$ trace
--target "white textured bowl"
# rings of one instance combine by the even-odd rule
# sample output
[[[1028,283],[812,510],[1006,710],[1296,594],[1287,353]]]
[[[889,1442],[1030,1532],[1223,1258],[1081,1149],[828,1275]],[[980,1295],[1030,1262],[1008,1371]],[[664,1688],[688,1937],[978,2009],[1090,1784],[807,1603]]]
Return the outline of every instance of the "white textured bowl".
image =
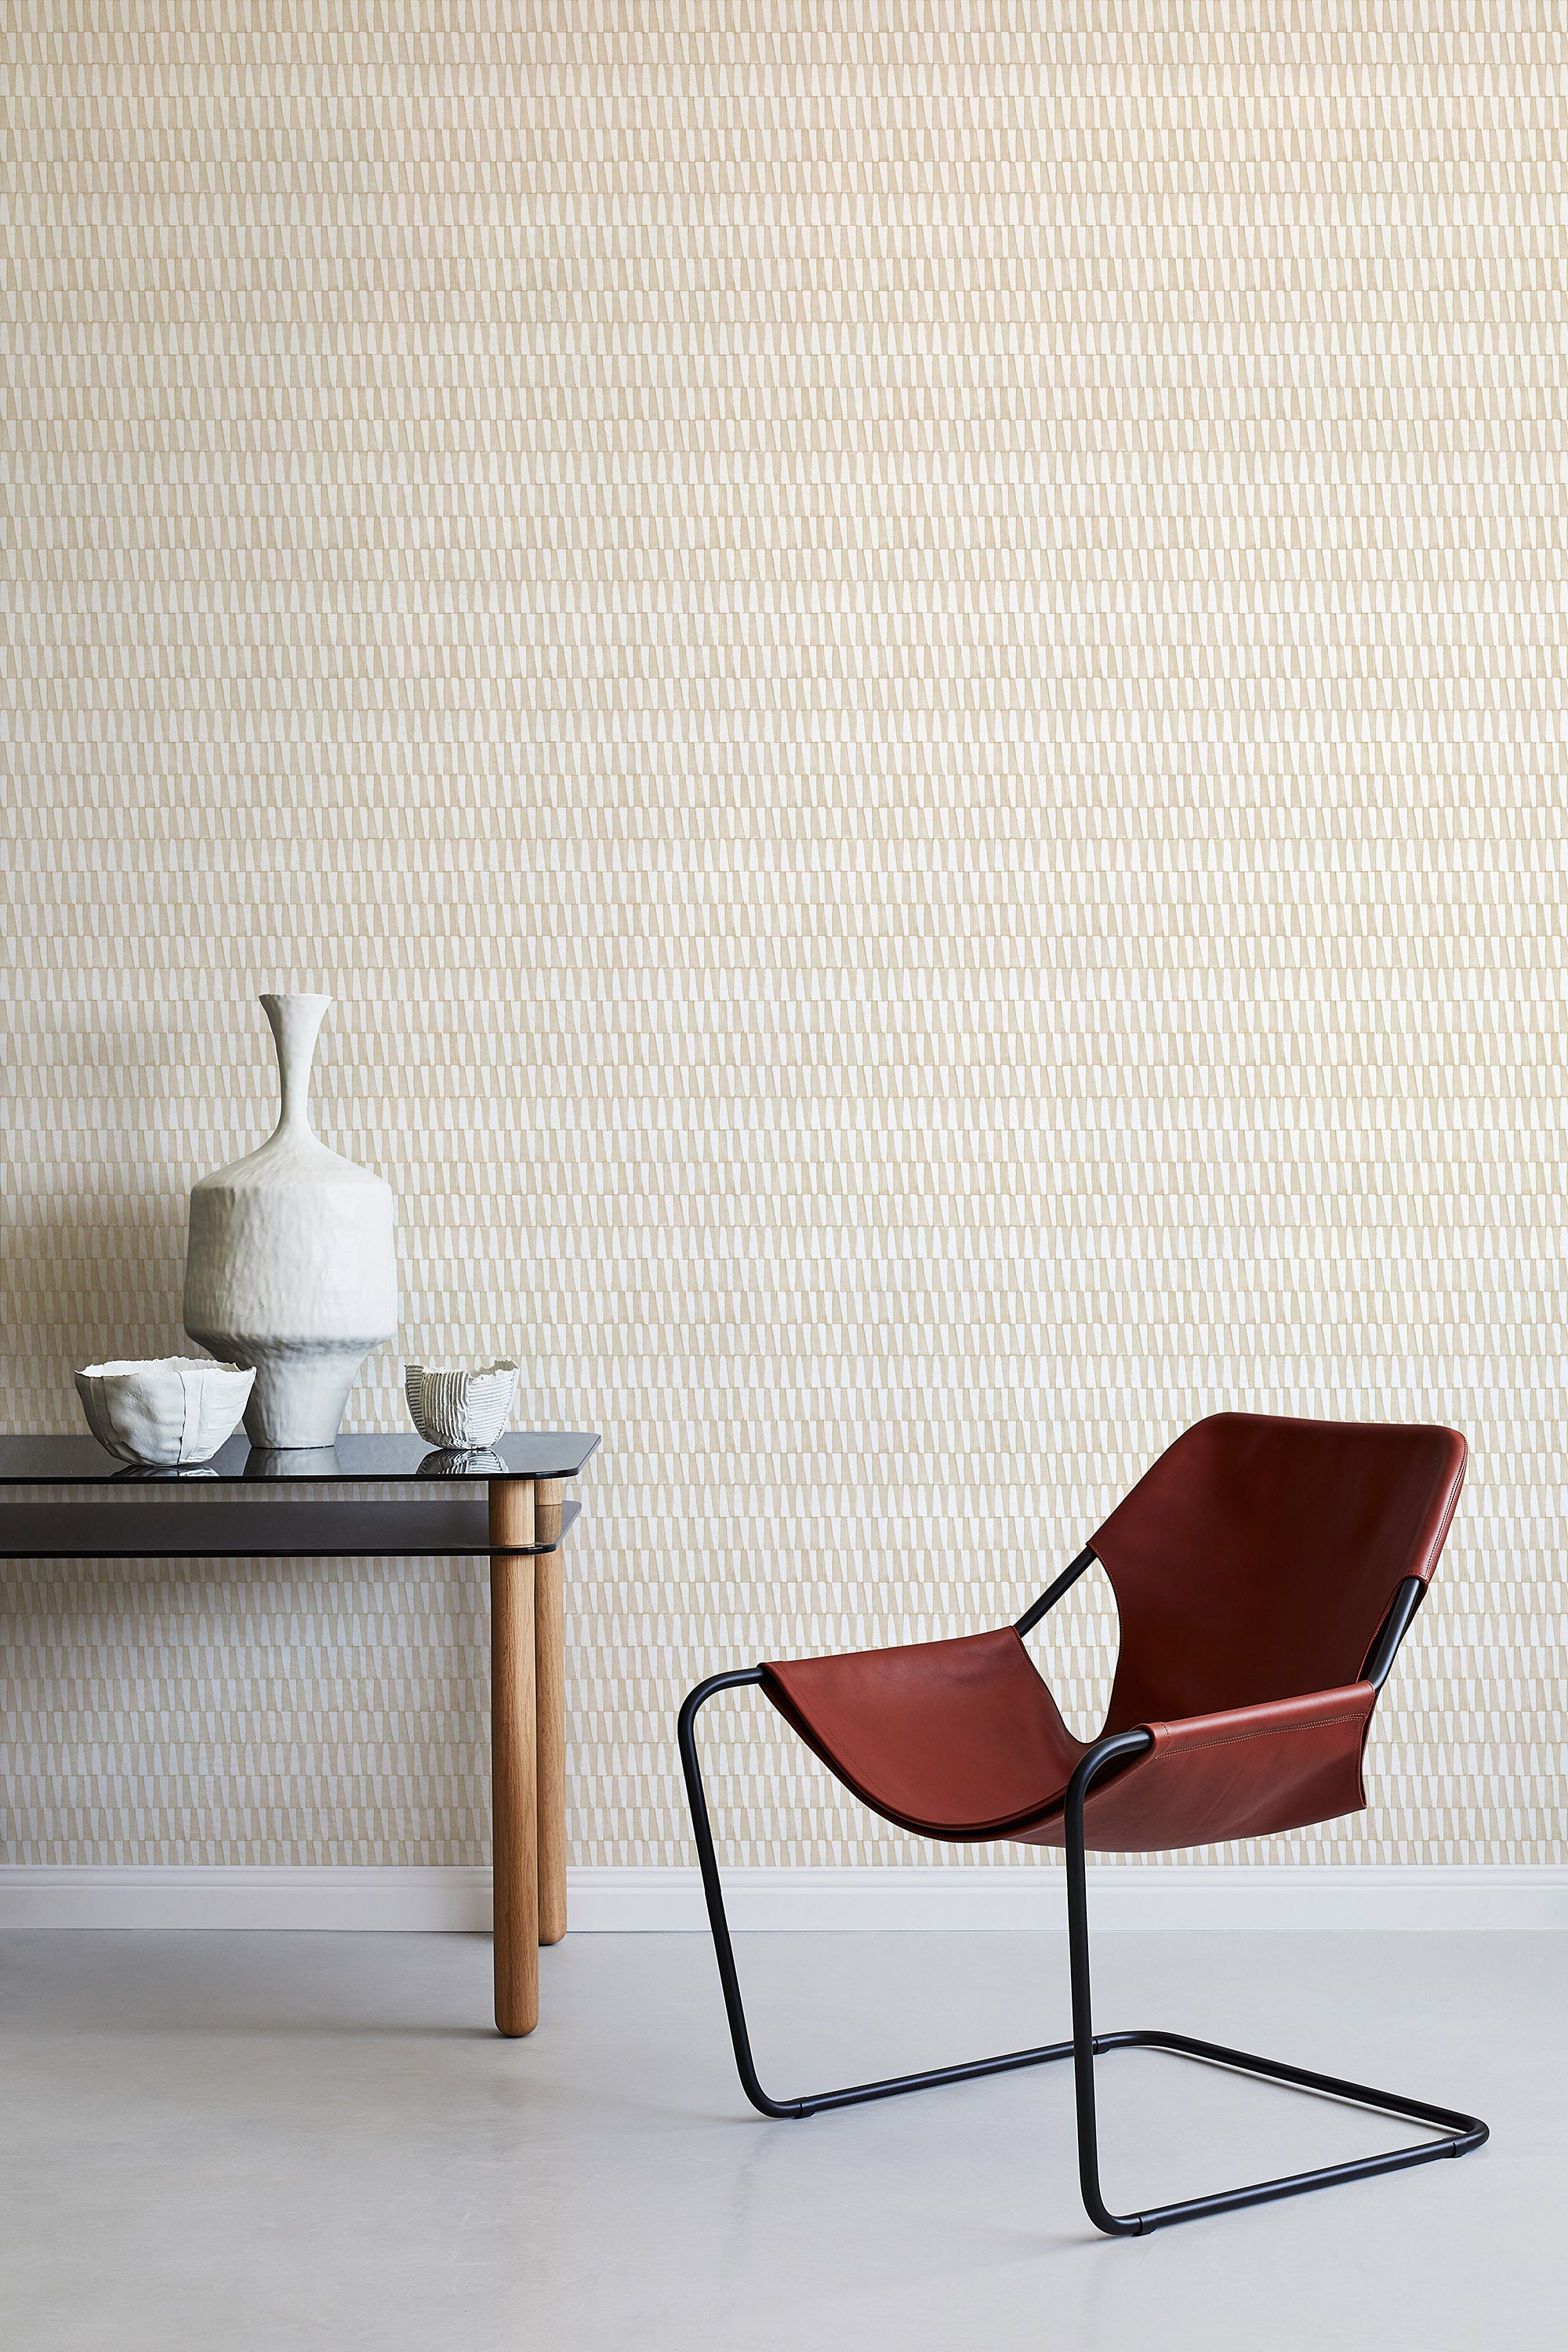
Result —
[[[508,1360],[479,1370],[429,1369],[413,1361],[405,1364],[405,1391],[416,1432],[430,1444],[442,1449],[475,1450],[489,1447],[506,1427],[520,1381],[520,1367]]]
[[[111,1362],[87,1367],[75,1374],[75,1382],[89,1428],[100,1443],[117,1458],[132,1463],[165,1467],[207,1462],[233,1432],[243,1414],[255,1377],[254,1370],[206,1360],[174,1357],[163,1360]]]

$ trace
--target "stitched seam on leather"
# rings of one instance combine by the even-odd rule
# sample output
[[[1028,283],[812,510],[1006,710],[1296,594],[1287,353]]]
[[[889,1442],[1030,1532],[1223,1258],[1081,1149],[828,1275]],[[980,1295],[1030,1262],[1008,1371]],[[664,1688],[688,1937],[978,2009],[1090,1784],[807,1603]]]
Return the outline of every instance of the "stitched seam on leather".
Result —
[[[1297,1724],[1265,1727],[1254,1730],[1201,1742],[1166,1744],[1164,1753],[1186,1755],[1233,1744],[1243,1744],[1259,1738],[1287,1736],[1292,1732],[1315,1730],[1342,1724],[1361,1722],[1363,1718],[1358,1714],[1345,1714],[1325,1718],[1314,1718]]]

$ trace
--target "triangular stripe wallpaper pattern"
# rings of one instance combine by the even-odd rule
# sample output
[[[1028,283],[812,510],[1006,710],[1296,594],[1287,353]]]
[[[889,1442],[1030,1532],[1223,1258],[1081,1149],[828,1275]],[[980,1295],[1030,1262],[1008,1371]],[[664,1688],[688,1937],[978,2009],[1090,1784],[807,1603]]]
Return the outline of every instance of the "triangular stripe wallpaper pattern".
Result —
[[[1563,1861],[1564,1534],[1564,32],[1552,12],[1056,9],[378,7],[355,21],[231,4],[185,11],[63,5],[11,23],[0,180],[6,1163],[0,1413],[10,1429],[71,1426],[73,1365],[177,1346],[185,1188],[265,1131],[272,1087],[258,989],[331,990],[316,1097],[321,1132],[396,1188],[409,1355],[521,1358],[527,1417],[604,1432],[570,1559],[573,1856],[593,1865],[687,1862],[671,1715],[700,1673],[763,1654],[973,1630],[1017,1612],[1162,1444],[1214,1406],[1447,1420],[1470,1434],[1474,1471],[1442,1575],[1379,1717],[1366,1817],[1258,1849],[1339,1862]],[[5,1861],[462,1864],[486,1859],[483,1581],[465,1566],[7,1570],[0,1665]],[[739,1708],[717,1784],[735,1858],[756,1865],[932,1858],[870,1824],[773,1725]],[[1082,1590],[1055,1638],[1071,1713],[1091,1712],[1114,1632],[1102,1591]],[[392,1349],[351,1400],[356,1426],[405,1423]]]

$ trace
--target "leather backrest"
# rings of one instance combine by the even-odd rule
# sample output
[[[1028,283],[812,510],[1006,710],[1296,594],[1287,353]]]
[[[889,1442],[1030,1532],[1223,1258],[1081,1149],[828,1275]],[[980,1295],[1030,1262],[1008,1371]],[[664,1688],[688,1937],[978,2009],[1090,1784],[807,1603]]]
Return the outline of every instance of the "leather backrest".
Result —
[[[1107,1731],[1354,1685],[1401,1582],[1432,1576],[1462,1485],[1467,1457],[1465,1439],[1444,1427],[1320,1422],[1226,1412],[1194,1424],[1157,1461],[1091,1539],[1117,1594],[1122,1639]]]

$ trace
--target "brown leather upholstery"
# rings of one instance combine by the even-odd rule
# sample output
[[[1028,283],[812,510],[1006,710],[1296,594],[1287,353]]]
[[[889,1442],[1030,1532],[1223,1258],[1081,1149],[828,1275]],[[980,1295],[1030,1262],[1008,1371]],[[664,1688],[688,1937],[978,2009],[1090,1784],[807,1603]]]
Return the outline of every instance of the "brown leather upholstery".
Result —
[[[883,1816],[925,1833],[963,1841],[1004,1834],[1012,1824],[1038,1818],[1043,1801],[1063,1790],[1083,1749],[1068,1729],[1016,1633],[1009,1627],[979,1635],[844,1656],[767,1665],[763,1688],[799,1734],[844,1783]]]
[[[1463,1438],[1446,1428],[1330,1423],[1228,1413],[1204,1420],[1172,1444],[1090,1540],[1117,1593],[1122,1640],[1106,1730],[1355,1684],[1401,1581],[1413,1575],[1430,1580],[1460,1491],[1468,1452]]]
[[[1467,1460],[1464,1440],[1447,1429],[1318,1423],[1227,1413],[1199,1423],[1173,1444],[1104,1524],[1092,1545],[1117,1591],[1122,1644],[1105,1730],[1150,1727],[1153,1748],[1098,1780],[1086,1804],[1086,1842],[1097,1851],[1156,1851],[1279,1832],[1362,1809],[1362,1748],[1376,1694],[1359,1675],[1400,1583],[1413,1575],[1430,1580],[1457,1502]],[[1085,1747],[1069,1733],[1017,1634],[1011,1630],[852,1655],[766,1664],[763,1690],[832,1771],[871,1808],[903,1827],[957,1843],[1000,1837],[1059,1845],[1066,1784]]]
[[[1363,1809],[1362,1752],[1376,1692],[1363,1685],[1152,1726],[1153,1752],[1126,1766],[1121,1777],[1095,1783],[1085,1806],[1085,1846],[1095,1852],[1154,1852],[1278,1832]],[[1037,1828],[1012,1832],[1023,1842],[1061,1845],[1064,1842],[1059,1803]]]

